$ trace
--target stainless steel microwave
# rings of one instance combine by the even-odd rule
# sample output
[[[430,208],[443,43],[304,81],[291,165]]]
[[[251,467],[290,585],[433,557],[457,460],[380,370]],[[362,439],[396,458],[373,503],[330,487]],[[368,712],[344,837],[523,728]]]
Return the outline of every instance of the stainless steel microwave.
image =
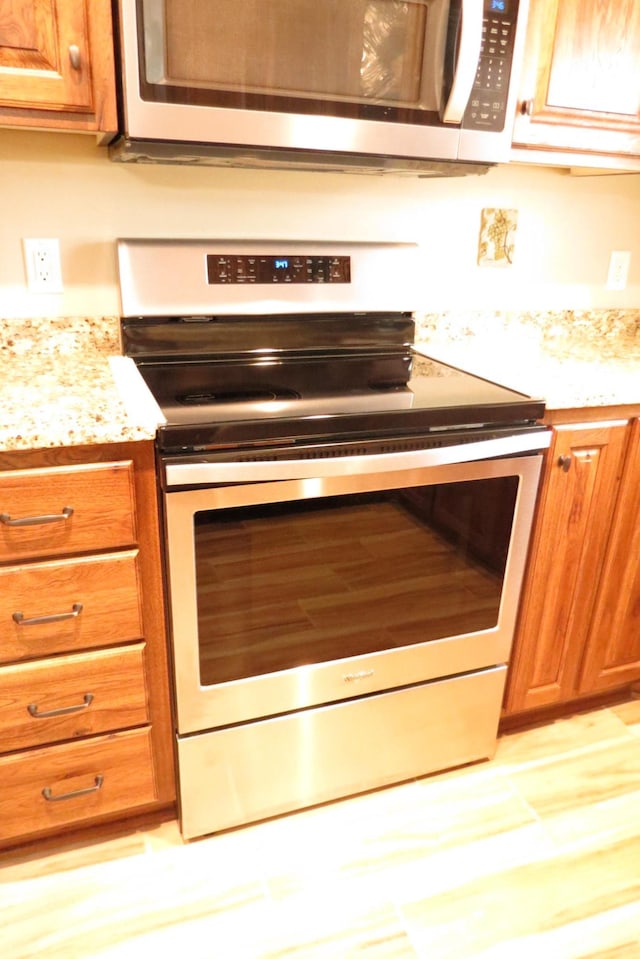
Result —
[[[515,87],[523,51],[528,0],[118,0],[117,22],[121,64],[121,137],[111,149],[113,159],[180,161],[236,165],[431,173],[482,172],[490,164],[508,160],[516,96]]]

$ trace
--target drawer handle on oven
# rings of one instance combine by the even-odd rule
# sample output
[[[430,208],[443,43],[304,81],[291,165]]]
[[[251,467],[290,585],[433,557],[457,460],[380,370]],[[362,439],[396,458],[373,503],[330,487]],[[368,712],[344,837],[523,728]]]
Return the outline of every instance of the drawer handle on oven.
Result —
[[[94,781],[94,785],[86,788],[54,796],[49,786],[42,789],[42,795],[47,802],[55,802],[75,798],[95,792],[101,789],[104,781],[104,777],[100,775],[96,775]]]
[[[0,513],[0,522],[11,527],[18,527],[48,524],[61,521],[65,521],[72,516],[74,510],[70,507],[64,507],[60,514],[54,514],[29,517],[18,519],[12,519],[10,515],[5,513]]]
[[[93,693],[86,693],[83,698],[83,703],[71,706],[48,711],[40,711],[37,704],[31,704],[26,707],[30,715],[35,718],[46,718],[68,714],[84,710],[91,705],[94,698]]]
[[[23,612],[14,612],[12,615],[14,622],[21,626],[48,624],[78,617],[83,609],[83,603],[74,603],[71,611],[63,613],[46,615],[44,616],[29,618],[25,618]]]

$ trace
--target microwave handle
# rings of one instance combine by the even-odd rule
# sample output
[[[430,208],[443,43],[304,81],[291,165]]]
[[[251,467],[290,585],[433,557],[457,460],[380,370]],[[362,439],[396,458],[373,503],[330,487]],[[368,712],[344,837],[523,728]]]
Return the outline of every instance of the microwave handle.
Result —
[[[441,117],[444,123],[461,124],[474,84],[481,52],[484,10],[484,4],[476,0],[461,0],[458,10],[458,25],[454,28],[457,35],[457,57],[450,92]]]

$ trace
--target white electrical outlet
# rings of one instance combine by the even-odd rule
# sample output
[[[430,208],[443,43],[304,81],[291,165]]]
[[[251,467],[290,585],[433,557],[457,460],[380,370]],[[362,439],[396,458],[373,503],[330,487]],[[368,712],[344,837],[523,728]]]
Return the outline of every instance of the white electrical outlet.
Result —
[[[23,242],[27,281],[29,291],[33,293],[63,293],[63,288],[61,270],[59,240],[55,238],[48,238],[30,239],[24,238]]]
[[[611,251],[606,288],[612,290],[624,290],[626,287],[631,255],[630,251]]]

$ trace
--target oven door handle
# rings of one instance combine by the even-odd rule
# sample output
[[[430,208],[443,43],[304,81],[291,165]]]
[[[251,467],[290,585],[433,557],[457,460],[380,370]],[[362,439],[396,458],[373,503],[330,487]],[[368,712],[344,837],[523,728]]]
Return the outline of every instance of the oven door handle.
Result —
[[[551,435],[550,430],[534,428],[529,432],[519,433],[508,436],[436,448],[379,454],[247,462],[222,462],[203,458],[195,461],[191,458],[184,462],[166,462],[164,468],[166,488],[176,487],[312,479],[381,473],[440,466],[519,454],[539,452],[549,446]]]

